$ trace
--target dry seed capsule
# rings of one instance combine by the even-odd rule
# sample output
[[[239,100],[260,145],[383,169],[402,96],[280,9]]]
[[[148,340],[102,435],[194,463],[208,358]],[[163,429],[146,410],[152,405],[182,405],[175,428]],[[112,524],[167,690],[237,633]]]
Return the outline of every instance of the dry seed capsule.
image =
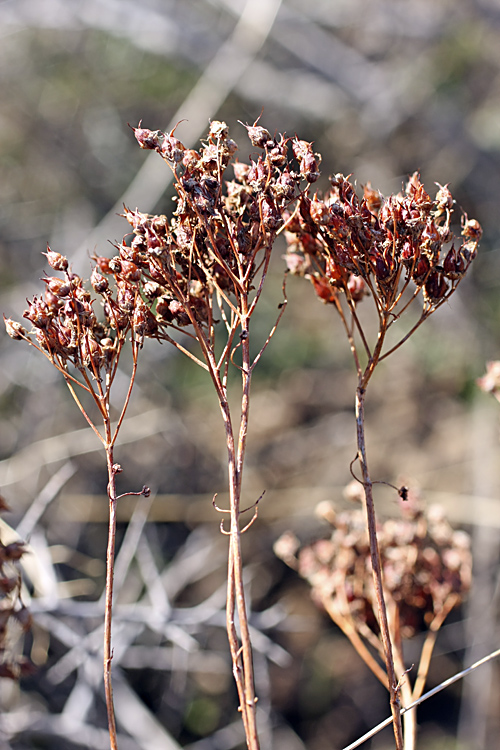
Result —
[[[50,321],[51,316],[46,303],[36,297],[29,303],[29,309],[24,311],[23,316],[24,317],[32,322],[35,327],[40,328],[46,328]]]
[[[184,157],[185,147],[183,143],[172,135],[175,129],[169,134],[165,134],[163,142],[161,146],[160,152],[164,159],[175,164],[182,162]]]
[[[66,257],[61,255],[61,254],[51,250],[51,249],[47,244],[47,252],[42,254],[46,256],[49,264],[54,270],[61,271],[66,271],[68,268],[68,261]]]
[[[215,138],[226,139],[229,131],[227,126],[225,122],[215,120],[210,123],[210,126],[208,135],[209,139],[211,137]]]
[[[239,121],[247,130],[248,135],[251,142],[253,146],[264,149],[269,142],[273,144],[274,142],[269,131],[263,127],[257,125],[258,120],[256,120],[253,126],[249,126]]]
[[[132,128],[136,139],[141,149],[154,150],[159,149],[161,136],[159,131],[152,131],[145,128],[141,128],[139,122],[139,128]]]
[[[478,221],[474,219],[469,220],[466,216],[463,221],[462,236],[472,239],[477,240],[481,239],[482,233],[482,228]]]
[[[27,330],[19,323],[11,319],[4,316],[4,322],[7,334],[14,340],[20,340],[27,336],[28,334]]]
[[[109,283],[107,279],[94,267],[90,278],[91,284],[95,292],[99,294],[103,294],[107,291],[109,287]]]
[[[59,278],[55,277],[50,277],[41,280],[46,283],[51,293],[57,297],[66,297],[70,294],[71,290],[71,284],[67,280],[63,280]]]

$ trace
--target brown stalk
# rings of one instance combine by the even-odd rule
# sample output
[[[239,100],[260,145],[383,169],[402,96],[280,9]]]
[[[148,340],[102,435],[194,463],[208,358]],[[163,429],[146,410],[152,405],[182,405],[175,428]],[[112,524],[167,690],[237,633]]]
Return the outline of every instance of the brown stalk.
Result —
[[[111,750],[117,750],[116,725],[115,721],[111,670],[112,662],[111,632],[113,611],[113,590],[116,535],[116,471],[113,454],[113,445],[106,444],[106,460],[109,480],[107,490],[109,502],[108,535],[106,562],[105,607],[103,660],[104,674],[104,685],[110,743]],[[109,435],[110,427],[109,422],[106,426],[106,431]]]
[[[370,552],[381,636],[384,649],[387,674],[389,684],[390,702],[396,745],[397,750],[404,750],[401,716],[401,707],[399,695],[399,683],[396,675],[386,606],[384,596],[382,572],[380,554],[377,537],[377,524],[372,489],[372,481],[370,477],[366,455],[364,404],[366,392],[366,387],[359,384],[356,390],[356,425],[358,456],[362,473],[370,546]]]
[[[101,296],[105,306],[105,320],[100,324],[93,310],[91,294],[83,288],[82,280],[72,274],[66,258],[48,249],[47,257],[52,268],[64,272],[64,279],[50,277],[55,290],[54,295],[57,301],[57,290],[62,289],[60,304],[51,306],[35,296],[24,315],[33,323],[34,330],[31,335],[17,323],[6,321],[8,331],[14,338],[23,339],[47,357],[62,375],[71,394],[81,413],[105,448],[108,476],[109,519],[107,544],[103,653],[104,688],[111,750],[117,750],[116,726],[114,712],[111,667],[112,661],[111,628],[113,612],[113,589],[116,534],[116,474],[122,470],[114,461],[114,446],[129,404],[137,370],[138,354],[142,342],[139,319],[134,318],[140,311],[137,293],[130,284],[127,289],[133,301],[132,309],[122,315],[121,325],[113,306],[118,304],[112,297],[108,282],[103,279],[93,282],[94,291]],[[128,335],[130,335],[133,362],[127,392],[116,425],[112,427],[110,413],[110,393],[118,368],[118,362]],[[102,422],[103,432],[99,431],[93,418],[80,398],[77,386],[90,396]],[[128,494],[150,494],[145,486],[141,492]],[[77,376],[69,372],[69,364],[73,367]],[[30,337],[34,333],[40,346]],[[68,331],[72,333],[68,341]]]

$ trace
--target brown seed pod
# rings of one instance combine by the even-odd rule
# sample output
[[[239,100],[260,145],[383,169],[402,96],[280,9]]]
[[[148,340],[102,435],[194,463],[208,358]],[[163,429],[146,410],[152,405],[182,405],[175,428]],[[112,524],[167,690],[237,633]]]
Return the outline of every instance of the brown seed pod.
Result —
[[[67,258],[59,253],[52,251],[50,247],[47,244],[47,252],[42,254],[46,256],[49,264],[54,270],[61,271],[66,271],[68,268],[68,262]]]
[[[6,330],[7,334],[14,340],[20,340],[27,337],[28,333],[26,329],[19,323],[9,318],[5,318],[5,314],[3,317]]]
[[[50,277],[42,279],[47,286],[50,291],[54,296],[59,298],[63,297],[67,297],[70,293],[72,288],[71,284],[68,280],[64,280],[56,277]]]
[[[109,283],[107,279],[94,267],[90,279],[92,286],[96,293],[103,294],[107,292],[109,288]]]
[[[152,131],[148,129],[140,127],[142,120],[137,128],[130,126],[134,132],[134,135],[140,147],[140,148],[148,150],[156,150],[160,147],[161,141],[161,135],[160,131]]]

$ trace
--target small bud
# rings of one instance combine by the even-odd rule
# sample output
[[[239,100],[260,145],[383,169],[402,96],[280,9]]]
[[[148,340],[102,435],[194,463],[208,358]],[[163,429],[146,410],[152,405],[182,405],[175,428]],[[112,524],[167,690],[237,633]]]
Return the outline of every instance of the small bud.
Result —
[[[93,288],[95,292],[99,294],[103,294],[107,291],[109,287],[109,283],[107,279],[95,268],[94,268],[91,275],[90,280]]]
[[[283,222],[280,212],[272,199],[266,196],[262,200],[261,204],[262,220],[264,228],[271,232],[279,229]]]
[[[188,169],[194,169],[198,163],[201,157],[197,151],[193,149],[185,149],[183,157],[182,162],[184,166]]]
[[[466,262],[463,256],[459,255],[453,245],[447,254],[443,263],[443,271],[446,277],[453,280],[461,278],[464,274],[466,270]]]
[[[114,274],[120,274],[122,270],[122,266],[121,259],[117,256],[116,256],[109,260],[109,267],[110,271]]]
[[[251,169],[249,165],[236,161],[232,165],[234,171],[235,179],[239,182],[244,183]]]
[[[432,302],[436,302],[445,297],[448,290],[448,286],[444,277],[441,273],[432,271],[424,285],[424,292],[426,297]]]
[[[52,251],[47,244],[47,252],[42,254],[46,256],[49,264],[54,270],[61,271],[66,271],[68,268],[68,261],[66,257],[56,252]]]
[[[136,295],[129,286],[122,283],[118,288],[116,300],[119,307],[122,311],[129,313],[133,310],[135,305]]]
[[[438,185],[439,189],[436,195],[436,201],[438,209],[442,211],[446,209],[451,210],[453,206],[454,201],[451,193],[447,185],[443,186],[438,183],[435,183]]]
[[[161,286],[157,283],[153,281],[147,281],[143,286],[143,290],[144,294],[147,299],[152,300],[160,296],[162,292]]]
[[[144,303],[137,305],[134,311],[132,321],[132,328],[136,336],[140,339],[148,336],[152,336],[157,332],[158,326],[155,316],[150,311]]]
[[[92,364],[94,368],[99,368],[103,359],[103,353],[100,345],[91,335],[86,335],[82,342],[81,351],[84,364],[88,367]]]
[[[70,294],[71,290],[71,285],[68,281],[55,277],[50,277],[45,279],[41,279],[47,284],[47,287],[54,296],[59,297],[66,297]]]
[[[247,130],[248,135],[251,142],[253,146],[259,148],[264,149],[268,143],[273,144],[273,140],[269,131],[262,127],[257,125],[258,119],[253,126],[244,125],[244,124],[240,122]]]
[[[330,213],[328,208],[323,201],[319,200],[315,194],[312,200],[309,207],[310,214],[313,221],[318,224],[327,224],[330,217]]]
[[[475,240],[480,240],[482,235],[482,228],[478,221],[474,219],[469,220],[465,215],[463,220],[463,224],[462,235],[467,238]]]
[[[14,340],[21,340],[26,337],[27,337],[28,333],[26,329],[19,323],[11,319],[4,316],[4,322],[7,334]]]
[[[229,131],[227,126],[225,122],[215,120],[210,123],[210,126],[208,136],[210,138],[222,139],[226,139]]]
[[[174,164],[182,163],[186,149],[183,143],[179,139],[175,138],[173,134],[176,128],[174,127],[172,131],[168,134],[165,134],[163,142],[161,146],[160,152],[165,160]]]
[[[125,279],[129,281],[136,281],[140,280],[141,276],[140,270],[136,264],[130,261],[121,260],[121,271],[120,275]]]
[[[177,324],[180,326],[184,326],[189,325],[191,321],[182,304],[177,300],[172,300],[169,304],[169,310],[171,314],[176,320]]]
[[[46,328],[50,321],[51,315],[49,310],[45,302],[35,297],[29,304],[29,309],[24,311],[23,316],[24,317],[32,322],[34,326],[40,329],[42,328]]]
[[[356,274],[351,274],[348,281],[347,285],[347,289],[353,302],[360,302],[367,293],[366,282],[359,276],[354,275]]]
[[[377,190],[372,188],[369,181],[363,188],[364,198],[367,206],[369,210],[373,215],[377,216],[380,210],[382,203],[382,197],[381,192]]]
[[[106,257],[97,256],[93,256],[93,260],[95,261],[97,267],[101,273],[109,274],[113,272],[110,268],[110,259]]]
[[[142,120],[137,128],[132,127],[136,139],[140,147],[140,148],[148,150],[157,150],[160,146],[161,135],[159,131],[152,131],[148,129],[140,127]]]

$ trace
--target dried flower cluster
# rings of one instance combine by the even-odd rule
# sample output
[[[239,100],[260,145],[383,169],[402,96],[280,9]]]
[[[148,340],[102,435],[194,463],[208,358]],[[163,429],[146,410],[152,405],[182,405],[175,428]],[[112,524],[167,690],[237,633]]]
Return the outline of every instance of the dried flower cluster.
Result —
[[[130,331],[137,345],[143,341],[142,315],[145,306],[130,278],[120,270],[115,275],[116,285],[113,289],[108,280],[95,267],[91,276],[92,289],[102,302],[102,313],[95,309],[95,300],[78,275],[72,272],[66,257],[48,248],[45,254],[49,265],[55,271],[61,272],[62,276],[48,276],[42,279],[46,286],[43,296],[33,297],[23,315],[33,326],[29,333],[21,324],[10,319],[5,320],[7,333],[13,338],[26,340],[44,353],[59,370],[68,375],[70,364],[82,375],[89,389],[93,391],[92,380],[100,382],[104,372],[106,376],[106,384],[114,378],[120,352]]]
[[[447,186],[440,186],[434,199],[429,197],[416,172],[408,182],[404,192],[385,199],[369,185],[365,186],[363,199],[359,199],[351,182],[339,173],[331,178],[331,189],[323,198],[301,196],[299,209],[287,226],[288,255],[287,261],[290,272],[310,277],[319,298],[328,303],[334,303],[339,291],[343,291],[351,305],[355,305],[367,293],[371,293],[382,313],[402,314],[397,308],[406,289],[411,285],[415,297],[422,290],[424,302],[424,312],[427,316],[452,293],[466,272],[477,251],[477,246],[482,232],[478,222],[463,216],[460,246],[450,245],[454,238],[450,227],[454,201]]]
[[[0,677],[17,680],[21,675],[30,673],[32,666],[28,660],[16,653],[15,645],[20,631],[27,632],[31,626],[31,615],[22,600],[21,593],[22,580],[18,562],[26,551],[24,543],[16,540],[6,545],[0,539]],[[9,510],[5,502],[0,496],[0,511]]]
[[[245,164],[234,159],[237,148],[224,122],[213,121],[199,150],[186,148],[173,132],[132,128],[140,148],[157,152],[174,173],[176,209],[171,216],[151,215],[124,206],[124,215],[131,228],[111,258],[95,257],[88,290],[71,268],[66,257],[48,248],[46,255],[50,268],[59,274],[44,277],[44,294],[29,301],[24,316],[31,324],[31,332],[10,318],[5,320],[8,335],[35,345],[63,375],[82,413],[103,443],[108,467],[109,520],[104,638],[104,675],[111,748],[117,748],[111,684],[111,627],[117,496],[115,478],[122,468],[114,462],[113,450],[135,380],[139,351],[146,338],[168,341],[208,371],[215,387],[226,431],[230,499],[228,512],[230,520],[229,545],[227,624],[233,667],[248,747],[259,750],[251,645],[245,601],[240,536],[252,523],[240,527],[242,479],[247,432],[251,374],[277,325],[255,354],[250,351],[250,321],[262,291],[276,237],[282,230],[286,235],[288,271],[310,279],[320,300],[335,305],[343,321],[357,368],[356,413],[358,456],[362,474],[368,524],[362,511],[332,515],[334,531],[331,538],[302,549],[291,535],[279,540],[278,553],[310,582],[314,595],[345,632],[371,668],[390,690],[397,749],[403,748],[399,694],[404,670],[400,639],[425,626],[435,635],[450,609],[460,602],[470,583],[470,554],[466,535],[451,530],[444,517],[415,508],[400,522],[388,522],[377,528],[364,440],[364,401],[367,383],[379,361],[397,348],[436,309],[453,293],[475,256],[482,229],[477,221],[463,217],[460,241],[456,248],[451,227],[454,201],[448,188],[441,186],[432,200],[415,172],[403,193],[385,199],[368,185],[361,200],[349,180],[336,174],[326,197],[310,196],[311,185],[319,179],[320,157],[309,142],[273,135],[257,122],[245,128],[256,155]],[[110,418],[110,391],[125,343],[132,343],[132,368],[129,387],[117,425],[112,429]],[[386,331],[422,292],[423,303],[419,322],[388,352],[382,353]],[[375,302],[379,326],[375,347],[371,350],[355,308],[368,293]],[[240,369],[242,389],[239,427],[236,431],[228,396],[228,370],[231,363]],[[75,392],[76,384],[90,395],[102,418],[104,435],[100,433]],[[368,360],[364,368],[354,339],[358,333]],[[197,354],[179,338],[178,331],[200,346]],[[385,661],[386,673],[372,656],[365,642]],[[414,694],[422,690],[425,679],[419,671]],[[342,308],[340,292],[347,302],[350,321]],[[425,652],[425,674],[433,646]],[[222,330],[222,342],[216,346],[216,330]],[[226,170],[232,163],[233,179],[226,179]]]
[[[145,214],[125,208],[125,217],[132,227],[133,237],[124,239],[117,256],[110,261],[97,259],[102,272],[120,274],[139,289],[147,305],[143,312],[144,335],[171,340],[166,331],[170,328],[193,326],[196,338],[205,337],[212,343],[214,325],[224,303],[238,316],[242,311],[229,301],[229,297],[238,299],[251,290],[256,276],[266,270],[274,237],[282,226],[285,211],[298,194],[300,180],[311,182],[317,179],[317,162],[309,143],[296,139],[292,141],[293,156],[289,152],[289,138],[275,138],[264,128],[255,124],[247,127],[251,145],[263,152],[248,164],[233,162],[234,179],[224,182],[224,174],[237,149],[224,122],[212,121],[206,140],[198,151],[186,148],[173,134],[138,127],[133,130],[141,148],[157,151],[174,172],[177,208],[172,217]],[[298,169],[295,173],[290,167],[294,154]],[[218,312],[214,315],[214,295],[217,299]]]
[[[440,625],[451,609],[461,603],[470,586],[471,576],[470,538],[465,532],[453,530],[440,506],[432,506],[424,512],[412,496],[409,501],[402,504],[406,517],[396,520],[387,520],[378,527],[378,541],[383,572],[385,599],[390,618],[394,645],[398,648],[401,638],[408,638],[421,631]],[[293,567],[310,583],[314,599],[348,635],[354,630],[381,653],[380,632],[374,591],[369,541],[365,513],[360,509],[336,513],[329,504],[318,511],[334,527],[330,538],[318,541],[299,550],[300,542],[289,532],[278,540],[275,550],[279,557]]]

